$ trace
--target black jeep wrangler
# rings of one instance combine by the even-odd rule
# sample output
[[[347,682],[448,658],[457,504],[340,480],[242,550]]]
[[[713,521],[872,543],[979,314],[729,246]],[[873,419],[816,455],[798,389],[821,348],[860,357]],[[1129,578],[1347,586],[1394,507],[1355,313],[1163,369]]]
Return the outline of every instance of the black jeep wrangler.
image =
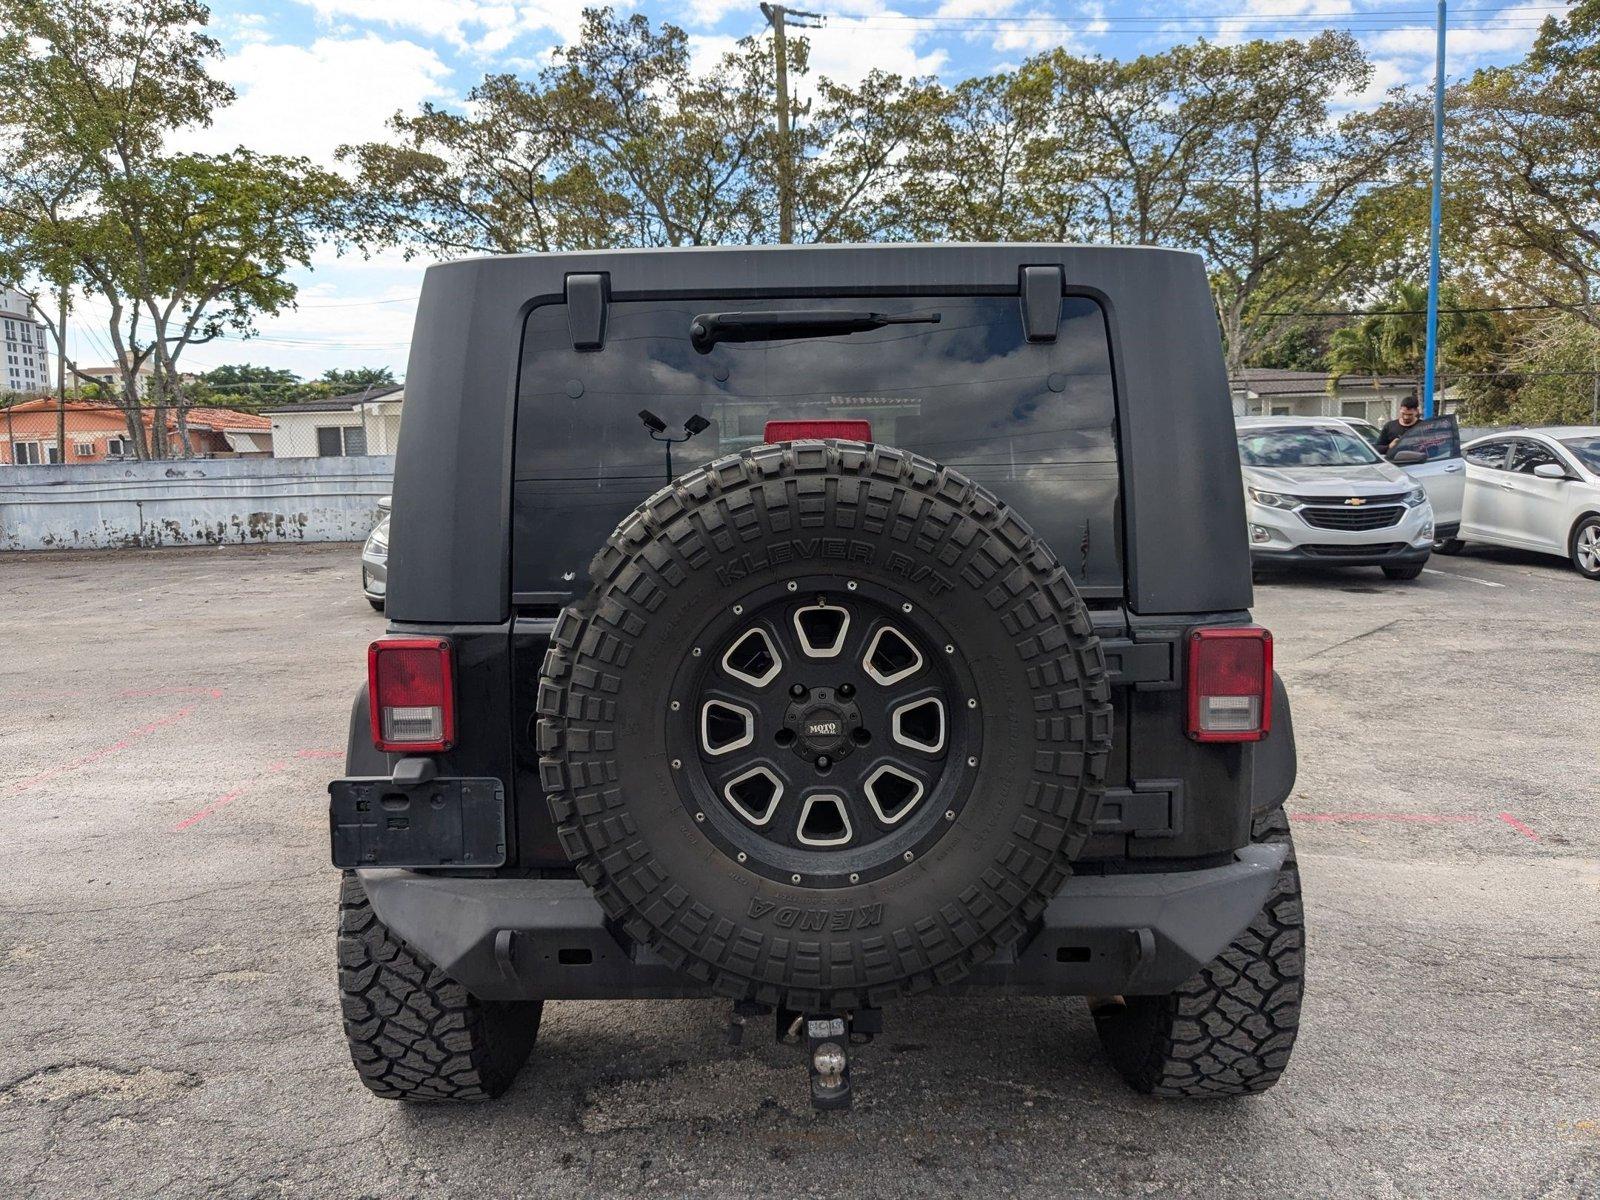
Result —
[[[755,248],[554,254],[455,262],[427,272],[412,348],[394,492],[385,637],[374,643],[350,725],[347,777],[330,784],[333,863],[344,871],[338,944],[344,1023],[356,1068],[377,1095],[419,1101],[472,1101],[503,1093],[532,1049],[546,999],[727,997],[735,1035],[758,1014],[805,1047],[813,1102],[826,1108],[850,1103],[850,1054],[880,1028],[885,1001],[935,991],[1086,996],[1112,1065],[1139,1091],[1181,1097],[1264,1091],[1284,1070],[1296,1033],[1302,987],[1302,907],[1284,802],[1296,772],[1291,718],[1266,631],[1250,623],[1251,577],[1233,419],[1207,282],[1198,257],[1159,249],[1008,245]]]

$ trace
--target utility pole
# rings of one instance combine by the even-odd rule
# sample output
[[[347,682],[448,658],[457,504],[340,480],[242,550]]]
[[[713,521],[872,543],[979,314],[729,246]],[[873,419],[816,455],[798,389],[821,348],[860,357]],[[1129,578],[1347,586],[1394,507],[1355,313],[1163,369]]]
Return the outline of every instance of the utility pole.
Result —
[[[1440,237],[1441,227],[1446,45],[1446,0],[1438,0],[1437,13],[1432,180],[1430,224],[1430,251],[1423,406],[1424,418],[1434,417],[1436,376],[1439,277],[1440,273]]]
[[[786,22],[791,21],[798,28],[819,28],[824,19],[821,14],[787,9],[783,6],[762,2],[759,8],[773,28],[774,36],[777,110],[777,126],[779,141],[778,175],[780,212],[779,241],[783,244],[793,243],[793,143],[791,138],[787,67]]]
[[[58,397],[57,428],[58,460],[63,466],[67,463],[66,446],[66,384],[65,353],[68,312],[68,295],[66,287],[62,286],[58,293],[57,383]]]

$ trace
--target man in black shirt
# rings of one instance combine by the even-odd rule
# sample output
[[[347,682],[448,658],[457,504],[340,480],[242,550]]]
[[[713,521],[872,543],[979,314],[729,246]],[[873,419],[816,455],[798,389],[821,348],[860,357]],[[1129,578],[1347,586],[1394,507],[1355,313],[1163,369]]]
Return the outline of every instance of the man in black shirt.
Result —
[[[1418,400],[1414,397],[1407,397],[1402,401],[1399,411],[1398,419],[1393,419],[1385,423],[1380,431],[1377,447],[1379,453],[1386,457],[1392,452],[1395,442],[1406,432],[1415,426],[1420,419],[1420,408]]]

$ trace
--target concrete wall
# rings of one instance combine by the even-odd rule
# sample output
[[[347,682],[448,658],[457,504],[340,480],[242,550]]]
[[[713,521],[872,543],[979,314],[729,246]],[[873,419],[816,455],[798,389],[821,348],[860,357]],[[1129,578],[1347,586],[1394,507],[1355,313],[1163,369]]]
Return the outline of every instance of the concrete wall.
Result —
[[[284,541],[355,541],[363,539],[376,521],[377,501],[391,489],[394,461],[392,455],[351,458],[195,460],[26,467],[0,466],[0,550],[115,548]]]

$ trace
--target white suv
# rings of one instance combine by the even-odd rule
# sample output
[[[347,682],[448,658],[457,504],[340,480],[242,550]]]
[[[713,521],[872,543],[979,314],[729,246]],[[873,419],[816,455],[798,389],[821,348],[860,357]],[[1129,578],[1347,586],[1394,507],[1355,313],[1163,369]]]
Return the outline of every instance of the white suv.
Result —
[[[1342,565],[1376,565],[1391,579],[1416,579],[1430,555],[1435,535],[1435,516],[1426,491],[1397,466],[1383,460],[1364,439],[1337,418],[1324,420],[1263,417],[1237,419],[1238,445],[1244,483],[1253,566]]]

